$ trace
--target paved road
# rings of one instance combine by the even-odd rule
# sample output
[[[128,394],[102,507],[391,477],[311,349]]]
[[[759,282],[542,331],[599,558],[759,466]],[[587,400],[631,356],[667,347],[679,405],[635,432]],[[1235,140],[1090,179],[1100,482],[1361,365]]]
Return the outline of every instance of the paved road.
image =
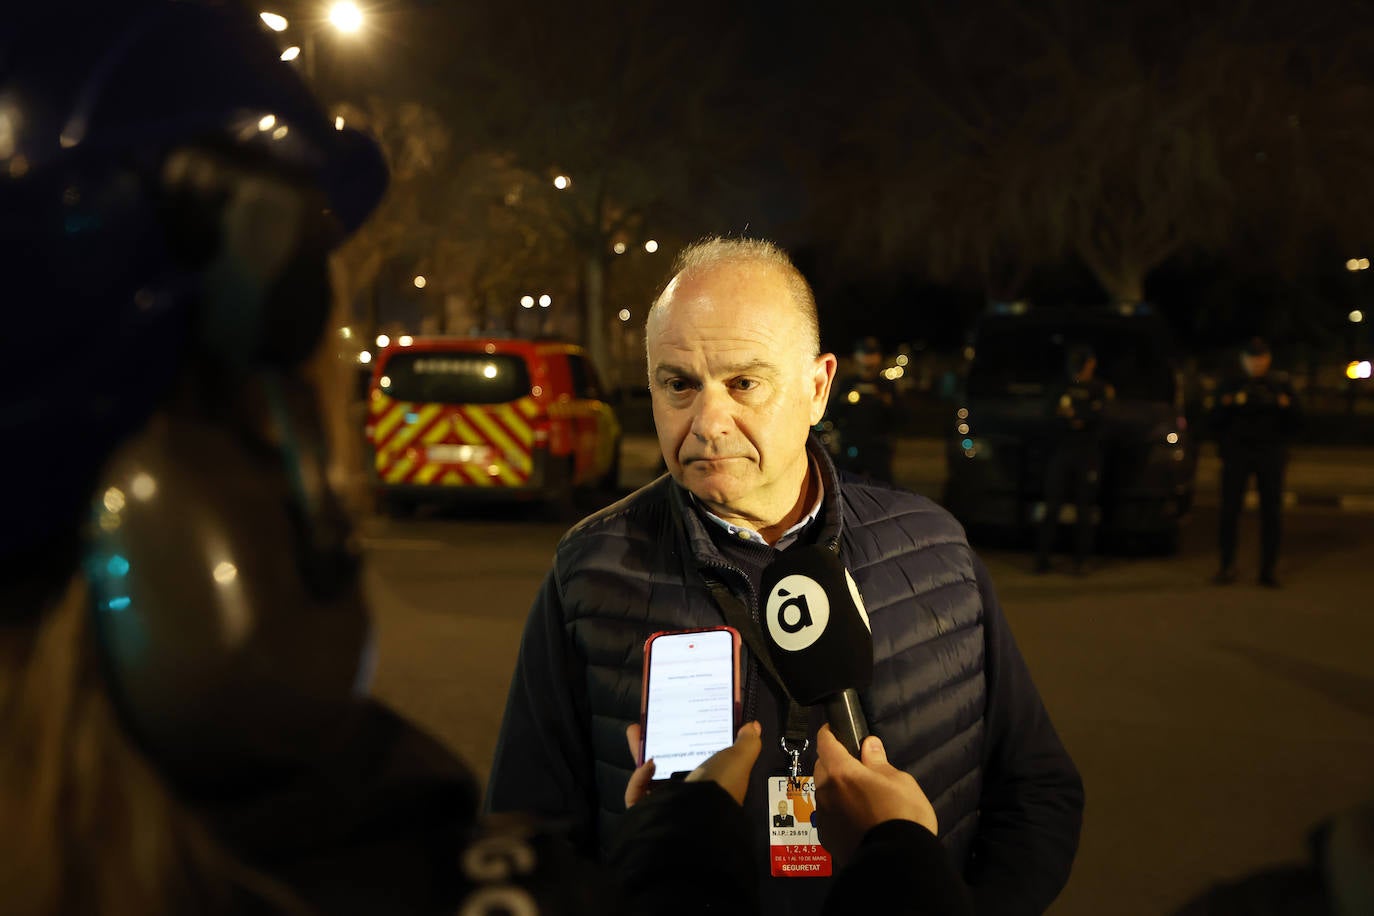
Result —
[[[1204,503],[1185,529],[1181,554],[1174,558],[1107,558],[1085,578],[1029,575],[1025,553],[984,551],[1013,628],[1062,736],[1084,774],[1089,800],[1083,840],[1072,882],[1051,912],[1056,916],[1163,914],[1208,884],[1262,865],[1301,858],[1305,831],[1320,817],[1374,795],[1374,680],[1369,653],[1374,637],[1368,566],[1374,551],[1374,527],[1362,512],[1298,506],[1288,515],[1282,591],[1242,583],[1225,589],[1210,586],[1216,513]],[[490,507],[456,516],[367,522],[368,586],[377,609],[379,648],[376,691],[457,748],[485,777],[523,619],[563,527],[532,512]],[[1243,523],[1241,575],[1253,577],[1258,546],[1253,512]],[[1330,473],[1295,467],[1294,480],[1326,481]],[[626,477],[650,474],[652,463],[626,460]],[[1357,467],[1333,461],[1341,481],[1355,480]]]

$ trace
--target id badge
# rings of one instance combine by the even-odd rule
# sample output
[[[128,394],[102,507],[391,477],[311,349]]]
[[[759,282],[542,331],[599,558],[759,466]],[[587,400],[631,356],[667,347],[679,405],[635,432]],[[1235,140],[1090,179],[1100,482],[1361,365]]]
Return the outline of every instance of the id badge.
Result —
[[[831,855],[820,845],[817,829],[811,820],[815,808],[815,785],[813,776],[801,776],[794,779],[785,774],[768,777],[768,808],[771,876],[788,878],[831,876]]]

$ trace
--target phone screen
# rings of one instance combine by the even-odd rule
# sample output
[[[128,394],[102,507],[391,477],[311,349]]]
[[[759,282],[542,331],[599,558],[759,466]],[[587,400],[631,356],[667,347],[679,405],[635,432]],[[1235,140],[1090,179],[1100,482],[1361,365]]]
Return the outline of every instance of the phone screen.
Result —
[[[643,730],[645,759],[655,759],[657,779],[668,779],[673,773],[690,772],[714,753],[734,743],[737,653],[735,632],[729,628],[689,632],[657,634],[650,639],[646,648],[645,696]]]

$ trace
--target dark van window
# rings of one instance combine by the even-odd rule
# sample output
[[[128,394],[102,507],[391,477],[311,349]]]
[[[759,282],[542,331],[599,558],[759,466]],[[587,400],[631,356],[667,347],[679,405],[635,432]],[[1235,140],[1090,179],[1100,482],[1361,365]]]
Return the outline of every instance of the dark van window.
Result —
[[[393,355],[387,362],[380,381],[381,390],[392,398],[405,401],[457,404],[491,404],[513,401],[530,393],[530,380],[524,359],[519,356],[477,353],[442,353],[406,352]]]
[[[576,354],[568,354],[568,363],[571,376],[574,398],[601,400],[600,386],[594,369],[585,358]]]
[[[1064,378],[1067,349],[1077,344],[1089,344],[1095,351],[1098,362],[1097,377],[1113,385],[1119,399],[1173,401],[1175,381],[1165,340],[1146,328],[1123,325],[1087,325],[1069,328],[1062,325],[1039,325],[1028,323],[990,324],[981,329],[975,344],[975,353],[966,384],[969,395],[987,397],[1040,395]]]

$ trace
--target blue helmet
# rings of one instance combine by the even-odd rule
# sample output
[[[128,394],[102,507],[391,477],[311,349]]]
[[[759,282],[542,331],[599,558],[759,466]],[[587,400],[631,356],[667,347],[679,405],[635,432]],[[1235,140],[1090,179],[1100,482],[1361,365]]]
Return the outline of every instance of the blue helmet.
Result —
[[[258,252],[236,252],[205,197],[226,196],[223,173],[187,193],[185,176],[169,175],[169,157],[188,146],[211,151],[224,163],[258,164],[319,190],[321,221],[302,230],[312,244],[331,248],[366,218],[386,190],[386,168],[378,147],[353,129],[336,130],[294,69],[283,61],[264,25],[239,5],[209,2],[76,2],[56,0],[9,13],[0,37],[0,274],[6,311],[1,363],[7,382],[0,391],[0,479],[7,490],[5,526],[0,526],[0,561],[67,529],[85,508],[86,484],[115,445],[147,418],[196,342],[220,348],[229,362],[295,358],[319,338],[321,299],[288,294],[322,281],[318,268],[264,264]],[[217,315],[204,313],[207,274],[222,287],[225,262],[237,263],[253,291]],[[203,173],[210,167],[203,161],[174,167]]]

